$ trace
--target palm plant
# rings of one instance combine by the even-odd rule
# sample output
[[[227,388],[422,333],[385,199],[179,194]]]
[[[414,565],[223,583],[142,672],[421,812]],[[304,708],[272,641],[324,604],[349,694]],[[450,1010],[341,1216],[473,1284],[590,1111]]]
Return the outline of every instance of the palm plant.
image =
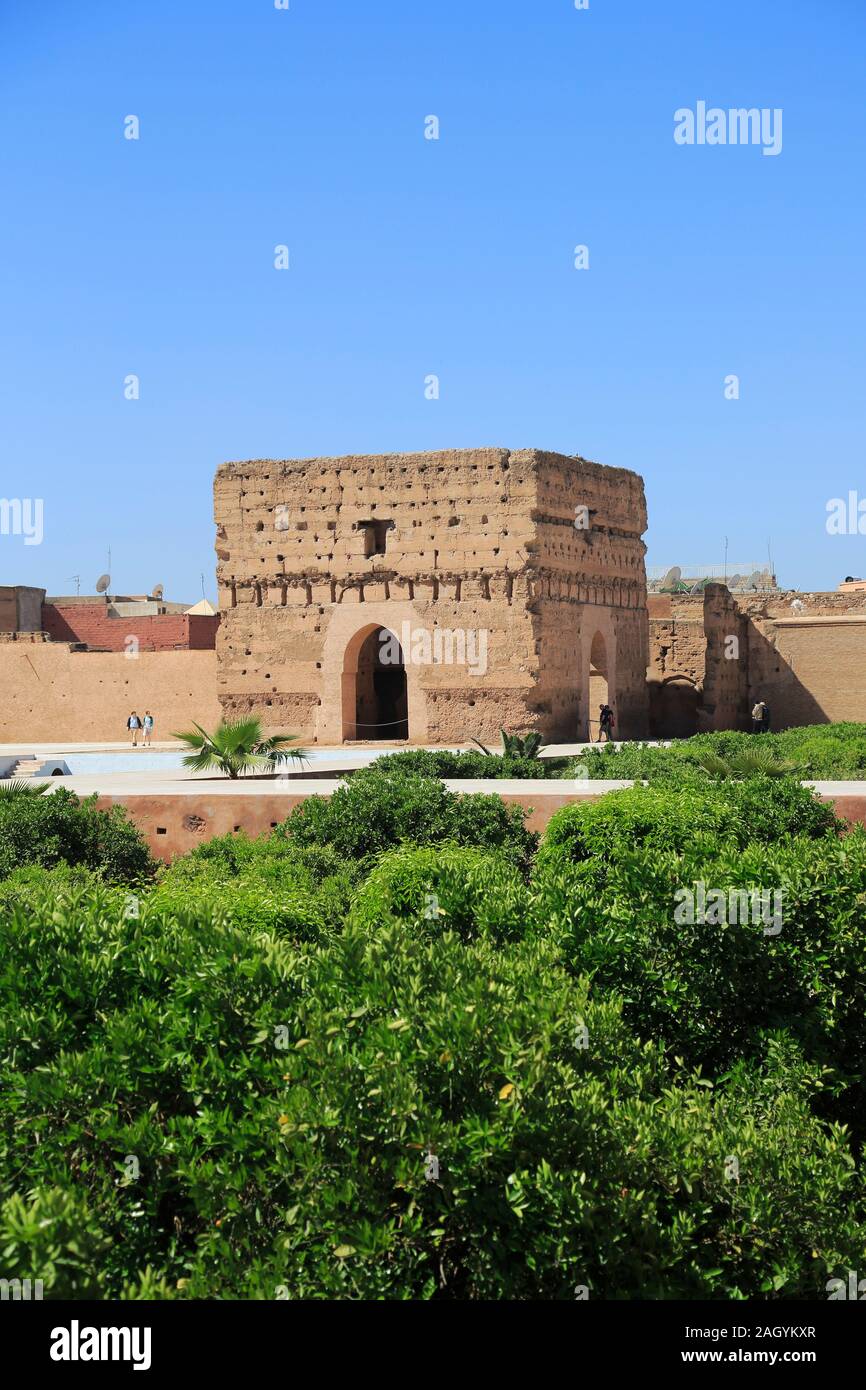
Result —
[[[731,755],[726,759],[709,750],[702,752],[697,759],[698,765],[710,776],[722,779],[738,779],[758,776],[779,777],[794,775],[800,770],[794,761],[777,759],[769,748],[762,746],[757,746]]]
[[[543,743],[542,735],[537,732],[531,732],[523,736],[516,734],[510,734],[501,728],[502,750],[502,757],[536,759],[539,755],[539,751]],[[473,737],[472,741],[488,756],[493,756],[487,748]]]
[[[0,783],[0,799],[10,799],[28,796],[38,796],[48,791],[51,784],[47,779],[41,779],[37,782],[22,778],[19,778]]]
[[[256,716],[236,721],[223,721],[212,734],[194,723],[194,731],[177,733],[172,736],[188,744],[193,751],[183,757],[183,765],[199,773],[216,768],[233,780],[250,771],[273,771],[277,766],[290,761],[301,763],[307,759],[306,750],[287,746],[295,741],[295,735],[274,735],[264,738],[260,720]]]

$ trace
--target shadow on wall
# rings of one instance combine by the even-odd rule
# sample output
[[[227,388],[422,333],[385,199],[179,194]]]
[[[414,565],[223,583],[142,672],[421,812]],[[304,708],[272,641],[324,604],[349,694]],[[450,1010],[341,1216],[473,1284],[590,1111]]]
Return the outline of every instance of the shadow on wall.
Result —
[[[751,727],[750,711],[756,701],[763,700],[769,705],[771,714],[771,727],[776,730],[832,722],[830,717],[809,689],[803,684],[776,645],[767,638],[750,619],[748,626],[748,678],[746,720],[744,727]]]
[[[689,676],[678,674],[648,681],[650,738],[686,738],[700,732],[712,732],[730,729],[750,730],[751,725],[750,711],[756,701],[763,700],[770,706],[772,728],[776,730],[830,722],[830,717],[812,693],[802,682],[775,644],[766,637],[752,621],[747,622],[735,667],[728,667],[720,646],[708,663],[704,684],[698,684]],[[735,669],[737,676],[736,682],[719,679],[720,672],[732,675]]]
[[[674,675],[661,680],[648,680],[649,708],[649,729],[651,738],[687,738],[698,732],[698,713],[700,702],[700,694],[694,681],[686,676]]]

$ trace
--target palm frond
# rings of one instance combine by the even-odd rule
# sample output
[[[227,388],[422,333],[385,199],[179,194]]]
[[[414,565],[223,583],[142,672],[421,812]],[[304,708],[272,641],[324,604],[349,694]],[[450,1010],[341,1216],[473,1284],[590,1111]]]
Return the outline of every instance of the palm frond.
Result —
[[[279,764],[286,761],[304,761],[308,755],[304,749],[288,747],[297,739],[295,735],[277,734],[264,738],[259,717],[251,716],[240,720],[223,721],[211,734],[195,723],[193,730],[173,735],[189,746],[192,751],[183,757],[183,765],[196,772],[218,769],[232,779],[256,770],[271,771]]]
[[[37,782],[22,778],[15,778],[0,784],[0,798],[9,799],[27,796],[38,796],[47,792],[51,784],[48,779],[41,779]]]
[[[728,778],[732,776],[733,770],[730,763],[721,756],[710,750],[704,750],[697,756],[697,764],[710,776],[721,778]]]

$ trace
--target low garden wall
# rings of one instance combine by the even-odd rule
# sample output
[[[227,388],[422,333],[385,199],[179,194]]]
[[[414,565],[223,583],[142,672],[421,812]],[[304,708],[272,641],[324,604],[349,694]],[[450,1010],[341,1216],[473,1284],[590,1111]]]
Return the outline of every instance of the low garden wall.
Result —
[[[268,834],[309,796],[329,796],[341,785],[341,781],[304,779],[283,783],[257,784],[256,791],[240,782],[236,791],[223,780],[193,791],[111,795],[100,795],[97,804],[103,809],[115,804],[122,804],[156,856],[168,862],[214,836],[242,832],[253,838]],[[504,781],[446,780],[444,784],[452,792],[498,794],[508,804],[519,804],[527,810],[527,829],[542,832],[555,812],[574,802],[597,801],[609,792],[633,785],[627,781],[560,782],[548,780]],[[849,823],[866,824],[866,782],[861,793],[853,789],[858,784],[821,782],[814,784],[822,800],[834,803],[837,816]]]

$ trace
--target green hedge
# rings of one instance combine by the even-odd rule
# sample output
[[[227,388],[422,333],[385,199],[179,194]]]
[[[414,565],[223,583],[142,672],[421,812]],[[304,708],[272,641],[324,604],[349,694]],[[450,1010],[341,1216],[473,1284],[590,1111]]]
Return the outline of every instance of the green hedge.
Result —
[[[243,834],[216,837],[177,859],[161,873],[157,887],[146,897],[150,911],[219,910],[234,923],[256,929],[271,929],[299,940],[314,940],[341,926],[362,871],[328,846],[301,847],[276,834],[253,841]]]
[[[862,1132],[866,1092],[866,1045],[861,1032],[866,1002],[866,933],[862,932],[866,897],[866,833],[859,827],[841,839],[821,806],[814,821],[799,788],[772,782],[743,784],[731,793],[761,813],[725,821],[718,837],[708,828],[714,814],[726,813],[728,794],[643,788],[612,795],[594,805],[563,810],[551,822],[532,879],[533,918],[538,934],[559,939],[563,959],[576,974],[590,974],[597,990],[623,998],[626,1018],[642,1037],[662,1041],[670,1053],[717,1076],[740,1057],[760,1054],[766,1031],[783,1028],[800,1042],[809,1059],[831,1069],[838,1094],[824,1109]],[[704,914],[698,901],[698,885],[703,885]],[[750,824],[756,833],[749,841],[743,832]]]
[[[550,858],[606,863],[637,848],[680,851],[698,843],[708,846],[728,840],[741,847],[754,842],[768,843],[793,835],[820,838],[843,828],[831,805],[820,801],[812,791],[789,779],[757,778],[746,781],[684,786],[677,788],[642,786],[609,793],[596,802],[574,803],[555,813],[548,824],[538,859],[542,865]]]
[[[343,858],[370,863],[375,856],[400,844],[428,845],[449,842],[499,850],[519,866],[528,868],[539,838],[524,828],[525,811],[519,806],[507,806],[497,795],[461,795],[448,791],[434,778],[411,772],[394,774],[372,768],[355,773],[347,784],[328,797],[312,796],[294,810],[277,832],[298,846],[329,846]]]
[[[448,930],[467,940],[479,935],[502,941],[525,935],[529,913],[529,897],[523,878],[514,866],[495,852],[448,845],[434,848],[404,846],[382,856],[355,897],[349,919],[350,925],[377,928],[401,923],[416,934],[424,932],[434,936]]]
[[[797,775],[807,780],[866,780],[866,725],[857,722],[809,726],[760,735],[733,731],[697,735],[687,739],[674,741],[667,747],[637,743],[609,744],[586,750],[570,763],[563,776],[574,776],[577,768],[591,778],[641,780],[663,784],[706,782],[707,778],[697,761],[707,751],[726,758],[759,745],[762,749],[769,750],[779,762],[791,761],[797,765]]]
[[[447,779],[512,779],[559,778],[567,764],[566,758],[535,758],[489,754],[473,750],[458,752],[447,750],[407,749],[394,754],[386,755],[376,760],[375,769],[386,773],[409,772]]]
[[[149,877],[155,866],[145,842],[119,805],[106,811],[96,810],[96,795],[82,800],[66,789],[59,787],[41,796],[19,796],[0,799],[0,880],[21,866],[32,864],[49,868],[60,863],[101,870],[108,882],[129,882]]]
[[[23,865],[0,882],[0,1235],[5,1277],[41,1277],[51,1298],[576,1298],[824,1298],[827,1279],[856,1266],[866,1240],[865,1188],[855,1160],[866,1133],[866,933],[866,831],[843,836],[832,812],[790,778],[641,787],[557,813],[530,872],[537,839],[498,797],[458,796],[407,765],[361,771],[331,798],[311,798],[268,838],[217,838],[156,873],[131,826],[65,794],[9,800],[7,845],[23,846]],[[781,892],[780,920],[683,917],[683,890]],[[30,811],[60,798],[43,823]]]
[[[821,1083],[783,1039],[770,1042],[762,1068],[739,1068],[717,1087],[666,1063],[656,1045],[636,1042],[613,999],[595,999],[560,961],[554,941],[463,940],[453,931],[414,934],[404,924],[355,926],[321,946],[296,948],[272,933],[241,928],[204,912],[123,916],[113,892],[95,885],[67,908],[50,900],[0,916],[0,1062],[3,1068],[0,1233],[7,1277],[39,1274],[49,1296],[265,1298],[573,1298],[580,1287],[592,1297],[820,1297],[829,1274],[855,1266],[864,1241],[862,1185],[843,1133],[814,1118],[808,1100]]]

